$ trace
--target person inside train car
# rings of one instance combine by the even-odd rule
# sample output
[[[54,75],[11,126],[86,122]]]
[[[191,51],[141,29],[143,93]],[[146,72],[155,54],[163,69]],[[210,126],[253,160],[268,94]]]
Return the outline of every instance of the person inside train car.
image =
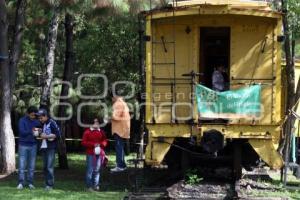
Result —
[[[88,191],[97,191],[99,190],[100,182],[100,169],[104,166],[106,165],[107,160],[105,154],[104,148],[106,147],[108,143],[107,141],[105,132],[100,128],[100,124],[99,119],[95,118],[93,120],[93,125],[89,128],[87,128],[84,132],[81,144],[86,150],[86,184]]]
[[[224,65],[218,65],[218,66],[213,73],[212,78],[212,89],[219,92],[225,91],[229,89],[229,79],[227,73],[225,71]]]
[[[37,116],[39,116],[39,119],[43,126],[42,132],[40,136],[42,139],[41,149],[43,158],[43,168],[45,179],[45,190],[52,190],[54,185],[54,172],[55,154],[57,147],[57,142],[61,135],[60,129],[57,124],[50,116],[47,110],[45,109],[39,109],[38,113],[37,111]]]
[[[112,169],[111,168],[111,172],[120,172],[125,170],[127,166],[126,167],[125,159],[124,142],[125,144],[126,140],[130,138],[130,116],[129,109],[126,103],[121,96],[114,96],[112,97],[113,107],[112,105],[113,110],[111,119],[112,133],[114,137],[115,141],[116,159],[116,167]]]
[[[17,189],[23,189],[26,184],[25,171],[27,168],[27,180],[28,186],[31,190],[35,188],[33,184],[35,167],[37,150],[37,139],[41,125],[39,121],[36,118],[36,112],[38,111],[36,107],[30,106],[27,110],[26,115],[19,120],[18,126],[19,132],[18,149],[19,161],[18,184]]]

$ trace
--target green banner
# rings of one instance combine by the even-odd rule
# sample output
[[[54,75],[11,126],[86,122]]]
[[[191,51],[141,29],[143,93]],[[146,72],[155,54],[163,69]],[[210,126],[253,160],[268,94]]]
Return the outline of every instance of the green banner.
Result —
[[[196,86],[196,96],[198,112],[200,118],[259,118],[261,113],[261,85],[255,85],[243,88],[236,90],[232,90],[221,92],[217,92],[210,89],[200,84]]]

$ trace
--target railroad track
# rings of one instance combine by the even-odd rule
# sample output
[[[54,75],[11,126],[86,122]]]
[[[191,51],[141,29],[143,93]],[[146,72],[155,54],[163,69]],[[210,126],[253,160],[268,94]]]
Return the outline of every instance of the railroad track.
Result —
[[[157,186],[140,188],[140,190],[136,192],[131,192],[123,199],[138,200],[167,199],[182,199],[209,200],[237,200],[235,199],[244,200],[289,200],[285,196],[284,198],[276,197],[254,197],[246,192],[248,188],[264,189],[268,189],[265,183],[257,182],[253,180],[245,178],[238,181],[225,181],[220,179],[212,180],[207,180],[201,181],[201,183],[193,186],[187,185],[182,181],[177,182],[170,187],[163,187]],[[164,181],[164,178],[162,177],[160,184]]]
[[[142,191],[138,192],[132,192],[127,195],[123,200],[151,200],[155,199],[164,200],[170,199],[168,196],[166,190],[167,192],[166,188],[164,188],[158,187],[160,188],[152,187],[153,188],[147,187],[149,188],[144,188]]]
[[[266,190],[270,189],[262,183],[257,182],[258,179],[267,181],[271,179],[266,170],[258,168],[250,172],[244,172],[242,177],[243,178],[235,182],[232,177],[232,170],[226,168],[212,171],[204,169],[201,176],[207,175],[207,177],[197,185],[192,186],[185,184],[182,180],[183,174],[178,171],[171,171],[167,169],[148,169],[148,170],[141,168],[136,168],[128,174],[128,180],[133,190],[123,199],[138,200],[167,199],[187,199],[210,200],[233,200],[237,199],[246,200],[286,200],[289,198],[271,198],[253,197],[247,196],[247,189],[250,188]]]
[[[169,197],[165,190],[164,190],[160,188],[147,188],[146,190],[136,193],[130,193],[123,199],[126,200],[165,200],[178,199],[182,200],[186,199],[191,200],[191,199],[196,200],[236,200],[234,199],[243,200],[289,200],[289,198],[281,197],[249,197],[241,196],[239,197],[238,195],[234,196],[218,197],[210,197],[209,195],[205,196],[201,196],[197,197],[193,196],[192,198],[188,197],[174,198]]]

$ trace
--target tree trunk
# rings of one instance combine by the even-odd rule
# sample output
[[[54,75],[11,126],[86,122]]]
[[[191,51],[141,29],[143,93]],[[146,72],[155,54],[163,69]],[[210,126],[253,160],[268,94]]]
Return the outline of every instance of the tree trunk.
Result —
[[[0,88],[1,94],[1,102],[0,123],[0,127],[1,127],[0,131],[1,135],[0,134],[1,158],[1,167],[2,167],[1,171],[6,174],[9,174],[15,171],[15,142],[13,133],[11,125],[11,102],[10,78],[10,74],[8,56],[8,46],[7,41],[8,43],[7,32],[8,27],[7,18],[7,12],[6,7],[5,0],[0,0],[0,58],[1,80]]]
[[[300,97],[300,81],[298,81],[296,88],[295,97],[294,101],[297,102]],[[295,68],[295,54],[296,42],[294,39],[292,43],[293,44],[292,47],[292,59],[293,65]],[[299,106],[299,104],[294,108],[295,112]]]
[[[140,127],[140,133],[139,137],[140,141],[139,154],[139,159],[143,159],[144,147],[144,141],[145,123],[145,104],[144,106],[145,101],[144,97],[145,91],[145,64],[144,59],[145,49],[144,44],[145,44],[144,40],[144,36],[145,32],[143,26],[144,28],[144,17],[141,15],[139,15],[139,63],[140,69],[139,67],[140,79],[140,94],[139,98],[140,110],[140,117],[139,121]]]
[[[287,80],[287,94],[286,115],[290,114],[289,113],[289,110],[294,106],[295,100],[295,76],[293,60],[291,52],[290,28],[288,19],[287,2],[286,0],[282,0],[282,10],[284,14],[283,17],[283,24],[285,39],[285,44],[284,44],[286,59],[286,65],[285,72]],[[285,124],[284,129],[285,135],[283,145],[284,143],[283,155],[284,153],[284,159],[286,163],[289,162],[290,151],[290,145],[292,132],[292,128],[295,121],[294,117],[290,116],[287,120]]]
[[[24,27],[25,15],[26,8],[27,4],[27,0],[17,0],[17,5],[15,17],[14,33],[13,40],[13,46],[11,50],[10,63],[10,83],[11,91],[13,91],[15,86],[16,77],[17,65],[19,61],[21,49],[21,45]]]
[[[44,84],[43,86],[41,99],[40,101],[41,107],[45,107],[48,108],[50,104],[50,100],[51,86],[53,79],[53,75],[55,56],[55,52],[57,37],[58,25],[59,17],[58,6],[54,6],[53,9],[53,15],[49,25],[47,42],[46,57],[46,71]]]
[[[66,41],[65,62],[63,78],[63,82],[68,81],[70,82],[72,78],[73,64],[73,57],[74,59],[73,52],[73,26],[74,28],[73,17],[69,14],[67,13],[65,17],[65,33]],[[62,130],[62,135],[61,139],[59,143],[59,167],[63,169],[68,169],[67,153],[66,149],[65,136],[66,135],[65,124],[66,122],[62,119],[60,123]],[[60,97],[64,97],[68,96],[69,91],[69,87],[67,84],[63,84],[62,87],[61,93]],[[63,105],[59,105],[58,116],[63,118],[66,114],[65,110],[63,107]],[[66,98],[61,98],[59,103],[63,103],[66,102]]]

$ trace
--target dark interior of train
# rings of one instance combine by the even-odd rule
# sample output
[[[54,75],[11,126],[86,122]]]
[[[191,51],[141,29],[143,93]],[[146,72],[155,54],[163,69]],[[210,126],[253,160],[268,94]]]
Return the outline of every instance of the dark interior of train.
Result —
[[[217,66],[223,65],[225,68],[225,72],[226,76],[225,79],[228,79],[230,70],[229,71],[230,55],[230,27],[201,27],[200,30],[200,73],[203,73],[203,76],[200,77],[200,83],[212,89],[212,75]]]

